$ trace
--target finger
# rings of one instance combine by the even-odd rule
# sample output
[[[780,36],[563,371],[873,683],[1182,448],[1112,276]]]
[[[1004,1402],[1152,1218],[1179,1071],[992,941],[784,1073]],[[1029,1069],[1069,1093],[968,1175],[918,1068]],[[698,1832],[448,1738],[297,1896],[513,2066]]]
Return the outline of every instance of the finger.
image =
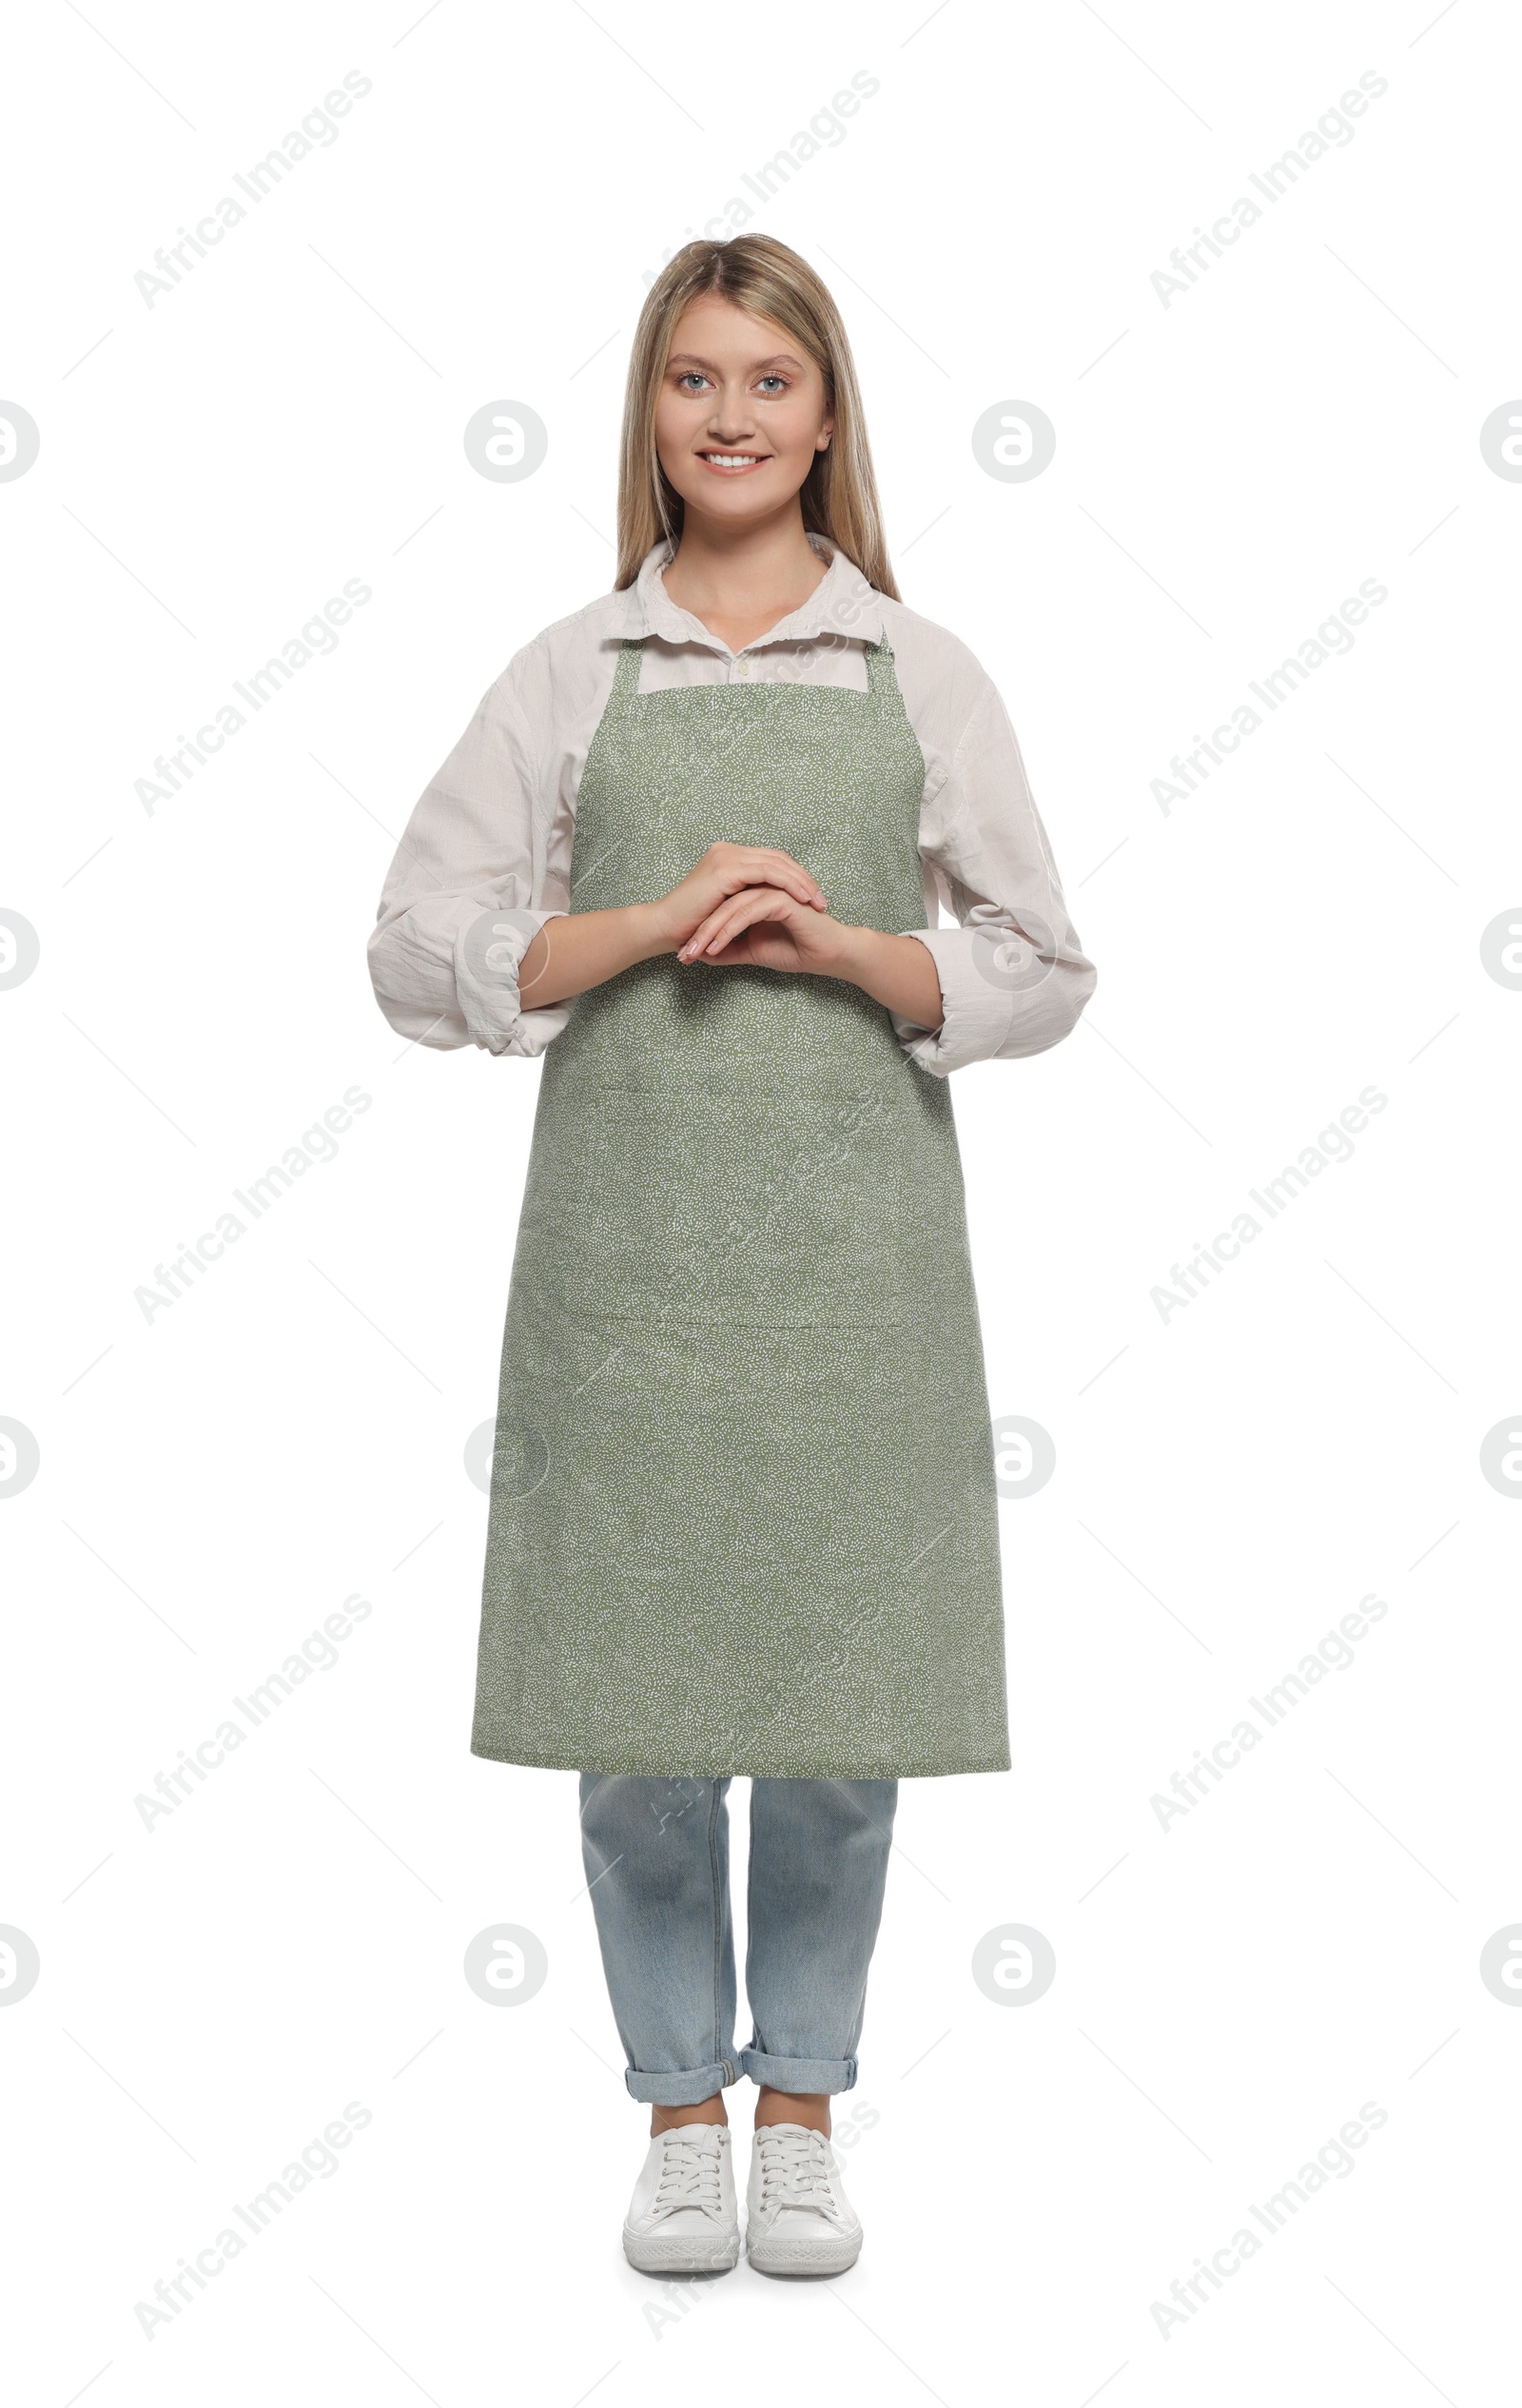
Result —
[[[751,886],[772,884],[793,894],[796,900],[826,912],[829,906],[817,882],[791,858],[778,849],[735,846],[736,860],[719,873],[719,892],[727,897]]]
[[[726,908],[719,925],[700,949],[699,957],[715,954],[735,941],[746,929],[763,922],[787,922],[799,907],[798,901],[775,887],[749,888]]]
[[[740,897],[734,898],[711,914],[688,941],[679,957],[691,961],[703,957],[712,946],[727,942],[749,922],[745,908],[751,899],[767,889],[746,888]]]
[[[684,962],[694,959],[720,923],[721,913],[716,910],[706,917],[690,934],[676,951],[677,960]]]
[[[826,899],[817,880],[786,853],[778,851],[762,856],[771,864],[767,882],[796,894],[799,900],[821,909],[828,909]]]
[[[748,887],[709,916],[680,950],[679,959],[693,960],[733,940],[744,928],[763,919],[787,917],[795,900],[772,887]]]
[[[716,925],[721,919],[732,918],[753,909],[790,911],[795,908],[801,900],[769,884],[751,884],[718,902],[707,918],[707,924]]]
[[[771,884],[795,895],[798,900],[821,907],[828,907],[818,882],[789,855],[775,848],[751,848],[750,857],[758,874],[745,880],[745,884]]]
[[[748,869],[725,881],[723,892],[727,897],[768,888],[780,888],[800,903],[827,910],[826,901],[816,883],[793,867],[780,864],[774,871],[763,863],[758,863],[753,869]]]

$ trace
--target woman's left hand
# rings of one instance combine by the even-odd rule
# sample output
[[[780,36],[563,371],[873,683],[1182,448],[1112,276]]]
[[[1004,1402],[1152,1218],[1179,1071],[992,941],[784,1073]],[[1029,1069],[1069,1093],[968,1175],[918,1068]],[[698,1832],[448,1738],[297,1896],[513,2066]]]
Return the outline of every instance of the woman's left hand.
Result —
[[[701,922],[675,955],[684,963],[699,961],[718,966],[754,965],[780,971],[843,976],[849,930],[826,912],[798,902],[793,896],[770,885],[750,886],[730,897]]]
[[[890,934],[844,922],[779,889],[763,884],[738,890],[713,910],[676,951],[677,961],[726,966],[748,964],[778,972],[809,973],[845,980],[919,1028],[930,1033],[942,1027],[945,1008],[937,967],[928,948],[911,934]]]

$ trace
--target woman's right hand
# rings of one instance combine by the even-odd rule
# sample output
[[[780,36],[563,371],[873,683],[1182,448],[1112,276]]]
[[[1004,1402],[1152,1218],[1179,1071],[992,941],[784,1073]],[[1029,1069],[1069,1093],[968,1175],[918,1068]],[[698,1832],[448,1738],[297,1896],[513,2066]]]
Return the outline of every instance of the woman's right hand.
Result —
[[[524,1009],[545,1009],[600,984],[639,961],[677,952],[701,924],[732,897],[749,888],[772,888],[828,915],[828,905],[816,881],[784,851],[722,842],[712,845],[674,888],[657,902],[551,916],[525,948],[517,969],[519,1001]]]
[[[782,850],[720,842],[711,845],[692,869],[665,897],[644,908],[664,950],[677,950],[718,905],[749,886],[771,886],[793,896],[798,902],[828,912],[828,903],[815,879]]]

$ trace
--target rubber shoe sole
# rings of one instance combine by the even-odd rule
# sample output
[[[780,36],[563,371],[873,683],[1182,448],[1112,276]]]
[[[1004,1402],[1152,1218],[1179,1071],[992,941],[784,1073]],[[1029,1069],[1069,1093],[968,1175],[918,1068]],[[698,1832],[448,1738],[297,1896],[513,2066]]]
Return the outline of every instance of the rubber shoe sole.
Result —
[[[623,2230],[623,2248],[627,2261],[637,2270],[651,2274],[682,2273],[714,2273],[732,2270],[738,2262],[741,2239],[737,2230],[727,2237],[695,2234],[667,2235],[632,2232],[626,2224]]]
[[[800,2275],[830,2275],[844,2272],[855,2263],[862,2246],[863,2233],[859,2226],[854,2232],[816,2238],[760,2238],[747,2244],[748,2261],[756,2271],[769,2274]]]

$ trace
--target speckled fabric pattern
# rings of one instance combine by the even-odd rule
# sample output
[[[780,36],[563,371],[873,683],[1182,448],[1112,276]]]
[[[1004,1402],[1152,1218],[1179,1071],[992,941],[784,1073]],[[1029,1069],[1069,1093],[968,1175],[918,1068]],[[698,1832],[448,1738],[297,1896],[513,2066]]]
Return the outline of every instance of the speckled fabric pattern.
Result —
[[[507,1306],[483,1590],[473,1752],[504,1761],[615,1774],[880,1778],[1007,1769],[1008,1755],[994,1455],[950,1088],[906,1055],[882,1006],[844,981],[678,962],[666,955],[586,992],[546,1053]],[[926,922],[917,830],[925,770],[884,640],[868,649],[869,690],[769,683],[638,692],[640,643],[628,641],[580,782],[572,878],[572,909],[609,908],[662,895],[719,839],[785,848],[817,877],[834,917],[893,933]]]

